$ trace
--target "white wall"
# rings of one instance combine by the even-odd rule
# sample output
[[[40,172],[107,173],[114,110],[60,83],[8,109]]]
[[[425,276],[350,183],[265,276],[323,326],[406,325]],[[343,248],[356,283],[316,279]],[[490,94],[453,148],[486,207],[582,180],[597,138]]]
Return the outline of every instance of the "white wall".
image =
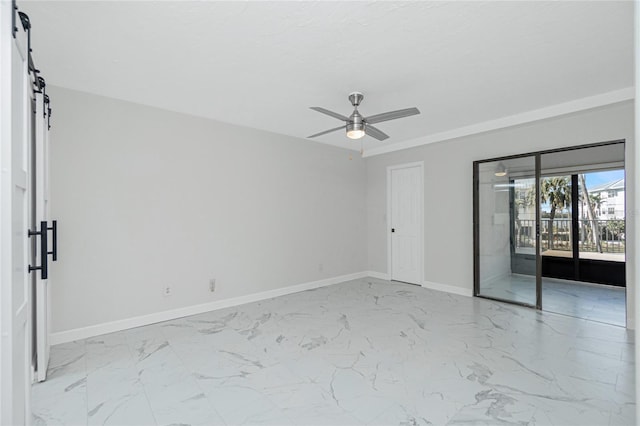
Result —
[[[53,333],[289,286],[365,270],[366,258],[365,163],[359,156],[343,149],[60,88],[49,87],[49,93],[54,101],[51,166],[52,213],[59,226],[59,260],[52,265],[53,289]],[[167,283],[173,287],[173,296],[164,297],[161,290]],[[209,278],[217,278],[217,292],[209,293]]]
[[[421,160],[425,161],[425,281],[460,288],[466,294],[473,288],[472,235],[472,164],[473,160],[617,139],[626,139],[627,160],[634,158],[633,103],[628,102],[528,124],[363,159],[347,150],[51,86],[50,93],[55,101],[52,134],[52,216],[60,221],[59,262],[52,264],[53,290],[53,333],[206,303],[362,271],[386,272],[386,166]],[[627,161],[628,211],[634,209],[635,164]],[[633,301],[634,263],[627,262],[628,302]],[[173,287],[173,296],[164,297],[161,290],[167,283]],[[628,259],[633,259],[635,240],[628,240]],[[208,281],[217,278],[217,292],[209,293]],[[628,221],[628,235],[633,235],[634,222]],[[627,315],[634,315],[632,302]]]
[[[634,161],[634,104],[630,101],[518,126],[455,139],[367,158],[368,270],[387,273],[386,178],[386,166],[424,160],[425,167],[425,278],[427,282],[457,287],[469,292],[473,287],[472,179],[472,161],[521,153],[621,139],[626,139],[626,179],[628,183],[627,200],[627,212],[633,211],[635,205],[633,185],[637,180]],[[635,262],[627,262],[628,310],[629,325],[633,326],[634,306]],[[634,259],[636,241],[630,238],[627,242],[627,259]],[[632,220],[627,222],[628,228],[635,226]],[[634,229],[627,229],[628,235],[634,235]]]

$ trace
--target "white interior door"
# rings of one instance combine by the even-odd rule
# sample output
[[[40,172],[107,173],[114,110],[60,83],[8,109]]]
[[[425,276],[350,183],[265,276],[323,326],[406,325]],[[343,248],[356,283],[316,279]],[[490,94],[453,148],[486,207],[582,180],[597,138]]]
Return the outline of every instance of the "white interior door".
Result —
[[[0,97],[2,104],[0,123],[1,127],[2,171],[2,215],[0,219],[2,280],[0,280],[2,327],[1,365],[0,376],[1,400],[0,424],[17,425],[30,423],[31,343],[31,314],[30,291],[28,272],[29,248],[27,232],[29,225],[29,183],[30,85],[28,73],[27,38],[19,22],[15,24],[19,29],[14,39],[11,34],[11,2],[0,2],[2,31],[0,56],[2,68]]]
[[[397,166],[388,168],[389,197],[390,251],[390,279],[421,285],[423,280],[423,167],[421,163]]]
[[[38,226],[43,220],[49,223],[48,184],[48,133],[45,107],[42,93],[37,93],[35,99],[35,135],[33,158],[34,171],[32,171],[33,187],[35,194],[34,200],[35,220],[34,227]],[[49,279],[42,279],[40,274],[35,274],[35,300],[36,365],[37,381],[45,381],[49,358],[49,288]],[[36,264],[41,265],[49,259],[41,259],[40,250],[35,250]]]

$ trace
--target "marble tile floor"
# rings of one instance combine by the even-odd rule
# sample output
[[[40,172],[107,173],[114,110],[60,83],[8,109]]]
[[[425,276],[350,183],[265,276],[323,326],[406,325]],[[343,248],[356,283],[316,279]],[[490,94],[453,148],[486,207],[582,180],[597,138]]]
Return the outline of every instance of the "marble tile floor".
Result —
[[[552,314],[478,298],[459,296],[409,285],[368,278],[55,346],[52,350],[48,380],[34,386],[32,404],[35,425],[223,425],[260,424],[283,425],[485,425],[506,424],[529,425],[634,425],[634,334],[624,328]]]
[[[617,287],[552,279],[542,277],[542,302],[543,310],[624,327],[626,323],[626,289],[622,287]],[[481,294],[535,305],[535,276],[514,274],[490,282],[481,286]]]

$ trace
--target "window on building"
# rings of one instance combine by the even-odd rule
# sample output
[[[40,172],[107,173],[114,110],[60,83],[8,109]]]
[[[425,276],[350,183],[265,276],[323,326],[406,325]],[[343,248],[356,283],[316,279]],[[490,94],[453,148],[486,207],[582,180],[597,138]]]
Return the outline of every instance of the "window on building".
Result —
[[[608,207],[608,214],[615,214],[615,208],[613,207]]]
[[[611,191],[608,191],[608,198],[613,198],[617,196],[617,191],[613,190],[609,190]]]

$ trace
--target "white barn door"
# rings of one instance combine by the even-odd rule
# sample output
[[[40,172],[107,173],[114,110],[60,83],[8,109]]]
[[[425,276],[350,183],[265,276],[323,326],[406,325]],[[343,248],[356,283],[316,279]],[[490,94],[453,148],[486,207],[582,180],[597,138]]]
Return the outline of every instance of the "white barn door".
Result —
[[[44,221],[48,223],[50,218],[48,169],[49,155],[49,137],[47,115],[47,105],[45,105],[43,93],[36,93],[35,100],[35,109],[33,165],[32,177],[34,194],[34,218],[33,229],[38,228],[40,223]],[[42,274],[38,273],[34,275],[35,283],[35,317],[36,325],[35,329],[36,335],[36,372],[38,381],[45,381],[49,359],[49,351],[50,347],[49,338],[49,291],[50,279],[42,279]],[[49,260],[47,255],[43,260],[41,250],[36,250],[34,264],[42,265]],[[50,252],[51,242],[46,252]],[[44,240],[40,239],[38,245]]]
[[[413,163],[405,165],[388,167],[388,209],[390,242],[389,247],[390,252],[389,257],[390,279],[419,285],[423,284],[423,173],[423,163]]]
[[[27,36],[18,19],[16,37],[12,36],[12,11],[10,2],[0,2],[0,17],[1,35],[0,39],[1,81],[0,97],[1,107],[0,123],[1,171],[0,191],[1,203],[0,219],[1,273],[0,289],[1,335],[0,390],[1,394],[0,423],[10,425],[30,424],[31,342],[31,299],[28,268],[29,260],[29,246],[28,236],[30,205],[29,194],[31,87],[28,70]]]

